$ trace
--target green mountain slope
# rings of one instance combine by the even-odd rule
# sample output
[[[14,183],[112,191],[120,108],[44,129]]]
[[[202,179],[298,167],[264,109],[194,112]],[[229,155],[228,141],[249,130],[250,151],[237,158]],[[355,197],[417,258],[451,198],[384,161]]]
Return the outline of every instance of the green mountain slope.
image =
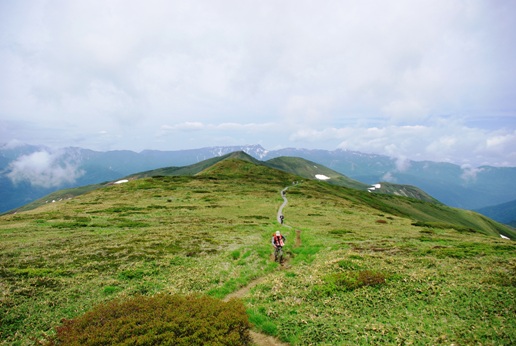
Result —
[[[427,202],[434,203],[442,203],[437,200],[419,188],[414,186],[408,185],[395,184],[386,182],[382,182],[375,185],[380,187],[378,188],[374,187],[369,189],[371,192],[385,194],[407,197]]]
[[[0,339],[3,344],[30,344],[52,332],[62,319],[79,316],[102,302],[158,293],[203,294],[221,298],[251,283],[256,286],[243,297],[254,329],[276,336],[292,345],[311,344],[510,344],[514,342],[514,311],[516,307],[516,243],[497,236],[499,232],[515,239],[513,230],[475,213],[404,197],[375,194],[311,179],[292,185],[300,177],[237,157],[227,157],[189,176],[157,176],[131,180],[123,184],[108,185],[73,198],[42,205],[37,209],[0,216],[0,272],[2,293],[0,308]],[[271,261],[271,234],[279,229],[287,236],[286,262],[282,267]],[[285,224],[281,226],[276,222],[276,213],[283,200],[280,193],[287,186],[288,203],[284,209]]]
[[[369,186],[349,178],[337,172],[325,167],[304,159],[291,157],[280,157],[264,162],[258,160],[242,151],[237,151],[218,157],[211,158],[198,163],[182,167],[168,167],[141,172],[127,176],[126,179],[131,180],[147,177],[160,176],[193,176],[211,167],[217,163],[225,160],[229,158],[237,159],[255,164],[273,168],[293,174],[293,178],[298,179],[300,178],[313,179],[320,175],[329,178],[327,181],[331,184],[353,188],[361,190],[366,190]],[[106,182],[102,184],[98,184],[60,191],[54,192],[42,198],[17,209],[17,211],[26,211],[40,206],[50,201],[77,196],[85,192],[91,191],[113,183]],[[375,192],[407,196],[427,201],[436,201],[422,191],[414,187],[385,183],[384,186],[391,186],[387,189],[383,189]]]
[[[349,178],[331,169],[311,161],[295,157],[279,157],[264,162],[269,166],[299,176],[306,179],[316,179],[319,175],[324,176],[324,179],[328,178],[330,179],[325,180],[331,184],[362,190],[367,190],[368,185]]]

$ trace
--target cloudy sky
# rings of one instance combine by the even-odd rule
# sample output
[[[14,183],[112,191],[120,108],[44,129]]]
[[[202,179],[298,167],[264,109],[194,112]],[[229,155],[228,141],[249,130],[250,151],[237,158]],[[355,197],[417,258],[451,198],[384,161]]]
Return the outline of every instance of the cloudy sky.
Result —
[[[431,0],[355,1],[209,0],[201,1],[145,0],[32,1],[2,0],[0,4],[0,143],[30,143],[56,147],[77,146],[101,151],[120,149],[139,151],[146,149],[173,150],[224,145],[261,144],[266,150],[287,147],[333,149],[339,148],[387,155],[404,159],[443,161],[475,166],[485,164],[516,167],[516,2],[500,0]]]

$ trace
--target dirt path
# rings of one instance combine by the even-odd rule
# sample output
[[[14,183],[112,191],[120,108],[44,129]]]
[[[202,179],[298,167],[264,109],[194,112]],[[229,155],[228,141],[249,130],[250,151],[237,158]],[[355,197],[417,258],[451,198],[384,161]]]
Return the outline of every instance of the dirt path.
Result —
[[[257,346],[289,346],[289,344],[284,343],[275,338],[271,336],[256,332],[251,330],[250,334],[253,343]],[[265,277],[261,277],[254,280],[247,285],[232,293],[226,296],[223,300],[228,301],[233,298],[242,299],[249,293],[252,288],[261,283],[265,281]],[[281,191],[281,195],[283,199],[283,203],[280,207],[277,214],[277,221],[284,226],[281,221],[282,210],[287,205],[288,201],[286,197],[286,192],[288,188],[287,187]],[[296,231],[296,246],[300,246],[300,231]]]
[[[223,300],[224,301],[228,301],[233,298],[237,298],[242,299],[252,288],[261,283],[266,279],[263,277],[259,277],[261,278],[256,279],[250,283],[246,286],[241,288],[238,290],[227,295]]]
[[[283,199],[283,203],[282,204],[279,208],[277,214],[277,219],[278,223],[283,224],[281,220],[281,216],[283,215],[283,208],[287,205],[288,201],[286,197],[286,192],[288,189],[288,187],[286,187],[281,191],[281,195]]]
[[[289,346],[289,344],[286,344],[271,336],[256,332],[251,330],[250,334],[253,343],[257,346]],[[266,280],[264,276],[253,281],[246,286],[230,294],[224,298],[224,301],[228,301],[233,298],[241,299],[248,294],[251,289]]]

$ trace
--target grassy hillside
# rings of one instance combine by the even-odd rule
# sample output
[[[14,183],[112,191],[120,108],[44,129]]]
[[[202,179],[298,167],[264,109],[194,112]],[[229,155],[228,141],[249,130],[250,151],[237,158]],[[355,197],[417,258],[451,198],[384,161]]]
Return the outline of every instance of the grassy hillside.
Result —
[[[19,208],[15,209],[16,212],[21,212],[31,210],[42,206],[49,203],[61,202],[63,200],[70,199],[79,196],[83,194],[103,187],[109,183],[104,183],[102,184],[98,184],[88,185],[80,187],[60,190],[53,192],[43,197],[25,205]]]
[[[371,192],[377,193],[408,197],[431,203],[442,203],[437,200],[429,195],[425,192],[419,188],[414,186],[408,185],[395,184],[386,182],[382,182],[380,185],[380,188],[376,188]]]
[[[326,181],[333,185],[343,186],[360,190],[366,191],[370,186],[356,181],[328,168],[310,161],[301,158],[291,157],[280,157],[264,162],[258,160],[242,151],[229,153],[223,156],[211,158],[188,166],[180,167],[167,167],[141,172],[127,176],[126,179],[133,180],[147,177],[166,176],[194,176],[218,163],[230,158],[248,162],[258,165],[269,167],[295,175],[295,179],[304,178],[313,180],[316,179],[316,175],[323,175],[330,178]],[[16,209],[16,211],[27,211],[38,207],[53,200],[58,201],[67,198],[75,197],[79,195],[102,187],[111,185],[112,181],[103,183],[58,191],[52,193],[40,199]],[[423,191],[415,187],[404,185],[399,185],[387,183],[383,183],[382,188],[374,191],[374,193],[390,194],[394,195],[411,197],[425,201],[438,202]]]
[[[317,175],[323,175],[329,178],[328,182],[337,185],[361,190],[365,190],[370,186],[349,178],[337,172],[317,163],[300,158],[294,157],[278,157],[265,162],[268,166],[308,179],[315,179]]]
[[[159,293],[198,293],[221,298],[256,279],[261,280],[243,300],[255,329],[274,335],[294,345],[317,344],[367,345],[374,344],[464,344],[507,345],[516,343],[516,244],[499,237],[497,231],[515,238],[510,229],[477,214],[408,198],[370,193],[310,180],[292,186],[298,177],[247,161],[227,157],[193,176],[148,177],[102,188],[77,197],[43,205],[36,209],[0,217],[0,339],[3,344],[29,345],[44,337],[63,319],[81,315],[98,304],[115,298],[126,299],[137,294],[152,295]],[[287,238],[287,263],[282,267],[271,261],[270,235],[280,227]],[[288,205],[284,208],[285,226],[278,226],[275,213],[282,202],[280,191],[287,186]]]

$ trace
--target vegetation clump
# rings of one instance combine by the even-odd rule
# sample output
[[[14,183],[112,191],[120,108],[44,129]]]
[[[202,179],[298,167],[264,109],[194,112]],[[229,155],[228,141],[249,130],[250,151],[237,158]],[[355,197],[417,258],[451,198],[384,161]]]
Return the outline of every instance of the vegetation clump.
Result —
[[[83,315],[74,319],[66,319],[62,321],[62,325],[56,328],[56,335],[47,341],[47,345],[174,345],[249,345],[251,341],[249,333],[250,326],[243,303],[238,300],[231,300],[227,303],[211,297],[196,295],[183,296],[179,295],[159,294],[153,297],[143,296],[136,296],[126,301],[116,300],[100,305]]]
[[[381,272],[377,272],[369,270],[363,270],[359,271],[353,271],[331,274],[324,278],[324,284],[322,285],[315,286],[315,295],[325,295],[330,296],[338,292],[342,292],[351,291],[365,286],[378,287],[384,285],[386,281],[386,275]]]

